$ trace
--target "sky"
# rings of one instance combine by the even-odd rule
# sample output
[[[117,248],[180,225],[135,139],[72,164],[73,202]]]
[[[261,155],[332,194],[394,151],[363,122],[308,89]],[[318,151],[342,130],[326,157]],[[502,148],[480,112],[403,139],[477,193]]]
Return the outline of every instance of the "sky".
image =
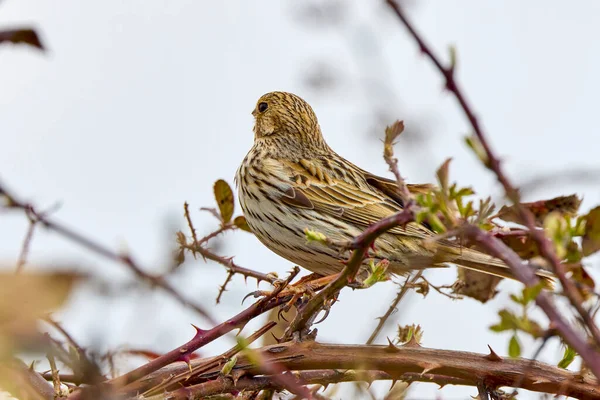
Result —
[[[44,53],[22,46],[0,46],[0,180],[17,194],[42,208],[61,205],[52,217],[116,250],[129,252],[149,272],[159,273],[168,267],[177,229],[185,229],[182,204],[189,201],[197,229],[206,233],[217,228],[216,220],[198,208],[213,205],[212,183],[221,178],[230,182],[253,140],[251,111],[260,95],[273,90],[291,91],[306,99],[316,111],[327,142],[337,152],[367,170],[385,176],[387,167],[381,157],[383,126],[402,118],[408,128],[397,144],[400,171],[411,182],[433,182],[438,165],[452,156],[451,179],[502,202],[501,192],[492,175],[481,167],[462,141],[471,129],[453,97],[443,90],[442,80],[382,1],[312,1],[302,5],[292,1],[224,1],[108,0],[103,2],[6,0],[0,3],[0,27],[36,26],[48,51]],[[600,58],[596,43],[600,4],[595,2],[451,0],[409,2],[409,16],[431,46],[446,60],[452,45],[458,52],[456,75],[511,179],[522,187],[526,201],[576,192],[584,197],[583,210],[600,203],[597,116]],[[82,344],[107,349],[130,347],[167,351],[187,341],[193,333],[190,323],[205,327],[207,322],[158,291],[149,293],[126,284],[133,279],[127,268],[96,256],[53,233],[39,230],[33,239],[29,269],[70,266],[103,278],[113,290],[109,297],[88,286],[77,291],[57,317]],[[453,301],[432,292],[427,298],[412,294],[379,340],[394,336],[395,324],[418,323],[424,328],[424,346],[486,353],[488,344],[505,355],[509,337],[487,330],[497,319],[497,311],[509,306],[508,295],[521,289],[518,283],[502,282],[500,296],[484,305],[471,300]],[[328,319],[319,326],[319,341],[363,344],[397,290],[391,282],[360,291],[345,290]],[[218,288],[227,275],[221,266],[190,259],[170,280],[185,296],[205,305],[221,320],[239,311],[241,298],[256,287],[236,276],[221,305],[213,306]],[[293,266],[269,251],[247,232],[226,233],[217,249],[243,266],[283,274]],[[0,262],[10,268],[18,256],[28,221],[17,213],[1,213]],[[408,398],[455,399],[477,394],[474,388],[448,387],[439,392],[434,385],[418,384]],[[456,271],[450,269],[428,274],[435,283],[453,283]],[[232,346],[229,338],[200,351],[207,356]],[[541,358],[553,362],[562,352],[555,342]]]

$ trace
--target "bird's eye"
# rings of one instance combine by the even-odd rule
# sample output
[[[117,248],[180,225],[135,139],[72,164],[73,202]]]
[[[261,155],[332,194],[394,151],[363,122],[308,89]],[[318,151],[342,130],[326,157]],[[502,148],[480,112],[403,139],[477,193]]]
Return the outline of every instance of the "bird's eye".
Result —
[[[268,107],[268,104],[266,102],[262,102],[258,104],[258,111],[262,113],[266,111]]]

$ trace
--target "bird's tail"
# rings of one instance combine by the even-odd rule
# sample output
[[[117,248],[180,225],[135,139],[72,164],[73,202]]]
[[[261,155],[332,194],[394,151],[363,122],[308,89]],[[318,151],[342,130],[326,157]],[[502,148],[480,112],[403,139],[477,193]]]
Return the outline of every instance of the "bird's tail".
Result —
[[[500,260],[491,258],[491,260],[483,261],[484,260],[461,259],[453,261],[457,266],[479,272],[504,278],[516,280],[516,278],[509,267]],[[554,275],[550,272],[542,269],[537,269],[535,273],[544,283],[547,288],[553,288],[555,279]],[[528,266],[523,266],[526,268],[532,268]]]
[[[419,264],[423,265],[423,262],[427,262],[429,267],[442,266],[448,263],[454,264],[462,268],[468,269],[482,273],[515,280],[517,279],[510,268],[502,261],[496,258],[470,248],[447,246],[437,246],[435,254],[426,261],[424,259],[418,260],[411,260],[411,268],[419,268]],[[550,288],[554,287],[555,276],[550,272],[542,269],[537,269],[535,273],[545,284],[546,287]],[[416,265],[413,265],[413,261],[415,261]],[[523,265],[527,268],[531,267]]]

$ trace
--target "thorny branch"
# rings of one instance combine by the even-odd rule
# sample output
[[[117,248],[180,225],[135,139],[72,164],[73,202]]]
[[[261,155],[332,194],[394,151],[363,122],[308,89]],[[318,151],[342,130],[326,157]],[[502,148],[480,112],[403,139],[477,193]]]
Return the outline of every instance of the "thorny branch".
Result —
[[[363,380],[370,382],[375,379],[416,381],[436,383],[442,386],[449,384],[465,385],[475,387],[483,381],[489,390],[516,385],[520,388],[535,391],[570,396],[582,399],[600,399],[600,386],[594,378],[555,367],[541,362],[524,359],[504,359],[492,351],[489,355],[467,352],[424,348],[412,342],[402,346],[387,345],[340,345],[324,344],[312,341],[288,342],[256,349],[268,362],[277,362],[292,371],[306,372],[301,381],[306,384],[317,383],[325,384],[349,380]],[[240,390],[255,380],[244,380],[244,372],[251,374],[258,372],[256,365],[243,355],[238,360],[231,373],[238,380],[225,377],[217,378],[221,369],[217,367],[202,374],[191,377],[189,383],[194,385],[196,396],[230,392]],[[150,385],[163,377],[182,372],[187,367],[174,364],[153,375]],[[316,370],[320,370],[321,381],[313,380]],[[279,388],[278,384],[271,381],[270,386],[259,386],[263,388]],[[193,360],[192,365],[206,363],[206,360]]]
[[[49,400],[55,400],[55,394],[53,389],[42,375],[30,368],[22,361],[16,358],[11,360],[6,360],[6,362],[0,363],[0,375],[4,378],[2,383],[12,383],[19,392],[28,396],[27,398]],[[3,387],[4,390],[11,390],[11,387]]]
[[[272,274],[265,274],[258,271],[242,267],[233,262],[233,257],[225,257],[217,255],[205,247],[205,244],[211,239],[228,230],[238,229],[233,223],[223,223],[220,215],[214,210],[210,211],[214,216],[222,222],[221,227],[213,232],[200,239],[197,238],[196,231],[190,215],[188,203],[184,203],[184,216],[191,232],[193,243],[188,243],[186,237],[182,233],[178,233],[178,242],[181,248],[189,250],[193,255],[200,254],[204,260],[210,260],[218,263],[222,265],[227,269],[228,273],[224,282],[220,287],[216,300],[217,305],[226,289],[226,287],[236,273],[243,276],[246,281],[249,277],[257,280],[257,285],[261,281],[266,281],[273,285],[278,278]]]
[[[583,299],[577,290],[574,283],[566,277],[564,268],[557,256],[549,240],[542,230],[537,229],[531,212],[520,205],[518,190],[512,185],[502,170],[500,160],[492,151],[474,113],[454,78],[454,66],[445,67],[439,59],[427,45],[406,17],[400,5],[394,0],[385,0],[417,43],[421,52],[432,62],[445,79],[446,87],[455,96],[472,127],[475,135],[484,151],[486,167],[495,173],[498,180],[502,185],[508,198],[514,203],[522,220],[537,244],[541,255],[550,262],[554,272],[560,281],[564,291],[571,304],[582,318],[593,337],[596,344],[600,346],[600,333],[591,316],[583,306]],[[568,325],[561,325],[563,329],[558,329],[565,340],[575,348],[592,370],[596,376],[600,378],[600,358],[595,350],[584,342]],[[539,280],[532,271],[515,262],[510,266],[514,273],[526,286],[535,286]],[[560,317],[549,298],[537,302],[553,322],[552,314]],[[565,335],[578,343],[579,347],[574,346]],[[538,298],[548,296],[540,294]]]
[[[49,219],[45,214],[37,211],[32,204],[21,202],[4,187],[0,183],[0,194],[6,198],[6,207],[21,210],[46,228],[57,233],[87,249],[108,259],[124,264],[140,278],[154,286],[160,287],[183,305],[191,308],[199,314],[211,322],[215,323],[213,318],[201,307],[184,298],[179,292],[170,285],[160,276],[154,276],[147,273],[134,261],[130,255],[118,253],[53,220]]]
[[[221,369],[223,362],[243,350],[240,344],[218,357],[200,360],[190,360],[194,351],[237,328],[241,329],[249,320],[288,301],[289,297],[278,296],[296,274],[297,270],[281,285],[277,285],[275,291],[232,318],[208,330],[197,329],[195,337],[187,343],[126,374],[97,386],[131,394],[159,378],[163,385],[147,388],[153,392],[159,389],[171,389],[179,382],[171,373],[178,370],[191,386],[170,393],[170,399],[199,398],[213,394],[236,392],[240,390],[286,389],[305,397],[311,396],[304,384],[323,384],[362,380],[369,382],[381,379],[434,382],[440,385],[455,384],[476,386],[482,398],[489,390],[503,386],[512,386],[545,392],[587,398],[600,398],[600,386],[590,378],[537,362],[520,359],[504,360],[494,353],[485,356],[471,353],[426,349],[412,343],[399,348],[394,346],[343,346],[325,345],[310,341],[283,344],[250,351],[232,366],[232,374]],[[564,289],[565,293],[595,339],[600,344],[600,332],[582,305],[583,300],[572,282],[566,278],[564,268],[542,230],[536,229],[531,213],[519,205],[519,196],[502,171],[499,160],[492,152],[474,114],[454,80],[454,66],[445,67],[425,44],[405,17],[400,7],[392,0],[386,0],[421,48],[446,79],[446,88],[454,94],[470,122],[485,153],[485,165],[494,172],[511,200],[516,204],[523,221],[536,241],[542,255],[550,262]],[[393,140],[402,130],[402,124],[395,124],[390,128],[390,146],[384,149],[384,157],[395,177],[406,208],[401,212],[379,221],[353,240],[349,248],[354,250],[346,266],[339,276],[302,308],[290,328],[292,332],[308,329],[315,315],[327,301],[353,280],[375,239],[387,230],[414,221],[415,215],[411,196],[399,172],[391,147]],[[185,300],[161,277],[148,275],[127,255],[120,255],[55,222],[29,204],[18,201],[0,185],[0,195],[7,197],[8,207],[24,210],[30,223],[17,266],[19,271],[25,263],[31,238],[38,223],[105,257],[125,264],[139,277],[168,292],[183,304],[191,307],[210,320],[203,309]],[[237,266],[232,259],[216,255],[204,246],[212,239],[235,225],[224,222],[219,229],[198,240],[186,203],[186,216],[193,240],[190,245],[183,237],[182,248],[224,265],[229,272],[217,298],[217,302],[234,274],[275,283],[277,277]],[[530,286],[537,284],[535,275],[512,250],[486,232],[474,226],[466,226],[465,233],[507,264],[521,281]],[[578,336],[556,310],[548,294],[542,291],[536,300],[566,341],[577,350],[598,377],[600,362],[593,348]],[[405,284],[371,336],[369,343],[373,341],[410,285]],[[42,376],[27,368],[20,373],[27,379],[39,383]],[[49,320],[83,356],[84,352],[58,324]],[[272,322],[248,338],[250,343],[271,328]],[[58,382],[59,376],[52,354],[52,372],[45,375]],[[43,398],[52,398],[57,394],[45,389],[36,394]],[[76,400],[84,397],[87,391],[79,390],[69,397]],[[245,374],[260,374],[264,376],[245,376]],[[185,361],[183,365],[174,361]]]
[[[197,364],[193,366],[190,365],[188,369],[176,375],[172,375],[167,379],[156,380],[156,385],[150,385],[149,380],[140,380],[138,384],[152,387],[144,392],[144,396],[149,396],[160,393],[166,390],[167,388],[187,380],[192,376],[199,375],[207,371],[222,365],[229,361],[241,351],[248,346],[261,337],[275,326],[277,322],[271,321],[246,338],[243,344],[237,343],[234,347],[223,353],[219,356],[209,359],[204,363]]]
[[[127,385],[138,380],[163,367],[176,361],[184,361],[189,364],[191,354],[198,349],[230,332],[235,329],[242,329],[250,320],[263,313],[286,302],[289,298],[282,296],[277,296],[300,271],[297,267],[282,284],[277,287],[270,295],[263,298],[252,305],[235,316],[216,326],[209,330],[205,330],[195,327],[196,331],[196,335],[187,343],[121,376],[102,384],[102,389],[109,390],[127,390]],[[72,394],[68,399],[72,400],[84,398],[82,389]]]
[[[37,221],[30,217],[28,213],[26,213],[29,220],[29,224],[28,229],[22,244],[21,252],[18,259],[16,264],[15,271],[17,273],[21,272],[27,260],[27,256],[29,252],[30,245],[35,229]]]

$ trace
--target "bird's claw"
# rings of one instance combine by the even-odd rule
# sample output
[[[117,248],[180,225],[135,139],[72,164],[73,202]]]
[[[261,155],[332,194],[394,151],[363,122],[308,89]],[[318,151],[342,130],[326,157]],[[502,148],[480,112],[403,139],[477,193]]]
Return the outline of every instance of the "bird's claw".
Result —
[[[253,296],[254,298],[265,297],[271,294],[271,292],[259,290],[248,293],[242,300],[242,305],[248,297]]]

